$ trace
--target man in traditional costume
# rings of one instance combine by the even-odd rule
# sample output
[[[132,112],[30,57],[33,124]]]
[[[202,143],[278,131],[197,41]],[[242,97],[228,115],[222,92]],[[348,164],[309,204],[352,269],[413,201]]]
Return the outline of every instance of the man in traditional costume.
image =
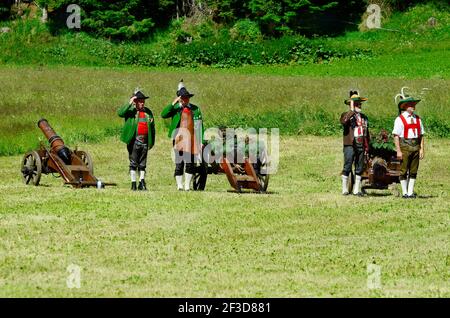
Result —
[[[365,158],[368,154],[370,137],[368,126],[368,118],[361,111],[362,102],[366,101],[367,98],[359,96],[358,92],[352,90],[349,94],[350,98],[343,102],[349,106],[348,111],[341,114],[340,121],[343,127],[343,142],[344,164],[342,174],[342,195],[349,195],[348,182],[352,170],[353,162],[355,165],[355,182],[353,188],[353,195],[363,196],[361,185],[361,174],[364,172]]]
[[[403,198],[417,198],[414,192],[414,188],[420,160],[424,158],[424,136],[425,132],[422,120],[415,112],[416,105],[420,100],[407,95],[404,92],[405,87],[403,87],[400,94],[397,94],[394,99],[396,103],[399,96],[400,99],[398,103],[399,115],[395,120],[394,124],[394,128],[392,132],[397,153],[397,159],[401,160],[401,167],[400,182],[402,190]]]
[[[155,140],[155,127],[153,114],[149,108],[145,107],[145,100],[149,98],[140,91],[137,88],[127,104],[118,109],[118,115],[125,120],[120,139],[127,144],[127,148],[129,155],[129,165],[131,181],[131,190],[135,191],[140,190],[147,191],[145,177],[148,150],[154,146]],[[137,170],[139,170],[139,184],[137,188]]]
[[[191,183],[195,170],[195,164],[201,160],[201,155],[204,127],[203,129],[202,114],[200,108],[195,105],[190,103],[190,98],[195,96],[188,91],[184,85],[183,80],[178,84],[177,96],[173,102],[164,108],[161,114],[162,118],[171,118],[168,136],[172,138],[175,155],[175,177],[178,190],[183,190],[183,173],[184,175],[184,190],[189,192]]]

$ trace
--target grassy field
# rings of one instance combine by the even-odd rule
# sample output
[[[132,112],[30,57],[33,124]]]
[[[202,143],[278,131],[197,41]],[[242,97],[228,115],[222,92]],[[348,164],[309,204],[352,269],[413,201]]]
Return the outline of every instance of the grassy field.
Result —
[[[73,190],[51,176],[43,176],[39,187],[22,185],[19,170],[20,156],[0,157],[0,296],[41,297],[45,296],[180,297],[339,297],[450,297],[449,217],[450,205],[450,141],[446,139],[427,140],[426,157],[421,164],[417,186],[418,200],[404,200],[386,191],[373,191],[366,197],[342,197],[339,193],[342,158],[341,139],[334,137],[292,137],[282,136],[280,166],[277,174],[272,176],[269,186],[270,194],[238,194],[227,192],[230,187],[224,175],[209,176],[206,192],[181,193],[175,190],[169,140],[161,137],[149,156],[148,193],[130,193],[127,172],[127,159],[125,147],[117,138],[111,138],[100,144],[79,144],[80,148],[88,150],[94,158],[96,175],[105,181],[118,181],[118,186],[101,190],[93,189]],[[381,289],[371,290],[367,289],[367,266],[371,262],[381,266]],[[67,268],[71,263],[81,267],[81,289],[70,289],[66,287]]]
[[[157,129],[163,136],[166,123],[159,116],[162,109],[173,100],[179,79],[183,77],[188,88],[196,94],[192,102],[200,105],[204,114],[206,126],[255,127],[279,127],[283,135],[321,135],[336,136],[342,133],[338,118],[347,108],[343,102],[351,88],[358,88],[362,95],[369,97],[364,112],[368,115],[374,132],[382,128],[390,130],[398,110],[392,99],[404,85],[410,87],[409,91],[423,100],[418,106],[418,113],[423,116],[428,133],[433,136],[450,137],[449,78],[404,78],[373,76],[287,76],[288,69],[284,69],[285,74],[270,74],[270,68],[266,69],[267,73],[249,74],[249,69],[235,73],[231,71],[209,70],[200,71],[178,70],[84,68],[78,67],[24,67],[2,66],[0,70],[0,108],[5,120],[0,121],[0,155],[20,154],[37,146],[43,136],[36,126],[38,119],[44,116],[62,137],[70,144],[82,141],[96,142],[118,134],[123,121],[116,115],[117,108],[128,101],[133,89],[138,86],[151,96],[148,104],[156,116]]]

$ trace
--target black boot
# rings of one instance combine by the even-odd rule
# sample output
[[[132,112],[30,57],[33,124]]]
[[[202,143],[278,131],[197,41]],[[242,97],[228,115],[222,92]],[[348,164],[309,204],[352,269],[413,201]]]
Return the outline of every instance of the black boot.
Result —
[[[145,191],[147,191],[145,180],[143,179],[144,180],[140,180],[138,188],[138,190]]]
[[[136,191],[137,189],[136,182],[135,181],[131,183],[131,189],[132,191]]]

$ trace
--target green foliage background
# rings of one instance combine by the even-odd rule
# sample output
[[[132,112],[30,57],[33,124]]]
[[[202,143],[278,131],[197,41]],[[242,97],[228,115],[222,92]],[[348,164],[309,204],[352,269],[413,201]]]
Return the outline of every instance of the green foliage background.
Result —
[[[63,7],[64,0],[53,3],[53,17],[48,24],[43,24],[37,19],[19,19],[1,22],[0,26],[9,26],[13,32],[0,35],[0,63],[34,64],[95,65],[114,66],[125,65],[155,67],[187,67],[192,68],[208,66],[219,68],[239,67],[247,65],[288,65],[329,64],[339,60],[353,61],[372,60],[381,56],[391,55],[395,59],[400,55],[412,53],[417,55],[448,50],[450,39],[450,17],[448,6],[431,3],[412,7],[403,12],[394,12],[383,21],[383,29],[364,32],[350,31],[338,36],[306,37],[300,32],[280,32],[277,36],[266,34],[258,21],[249,18],[239,19],[238,13],[234,21],[221,24],[214,21],[214,12],[207,16],[202,15],[158,20],[154,17],[145,17],[145,10],[139,11],[140,16],[131,14],[139,5],[140,1],[131,1],[122,9],[117,11],[113,5],[120,7],[121,1],[107,2],[97,6],[92,5],[95,1],[80,1],[83,9],[81,32],[69,31],[65,25],[66,17],[57,14]],[[437,19],[437,26],[431,27],[427,21],[432,16]],[[157,10],[170,9],[170,1]],[[152,12],[158,8],[142,7]],[[309,22],[313,25],[320,26],[317,22]],[[86,12],[91,12],[91,18]],[[362,20],[360,14],[358,23]]]
[[[340,1],[320,0],[201,0],[194,1],[190,0],[112,0],[108,1],[94,0],[39,0],[35,2],[41,8],[48,8],[49,14],[50,26],[52,33],[67,32],[65,22],[68,15],[66,11],[67,5],[76,4],[80,6],[82,15],[82,30],[92,35],[117,40],[141,40],[150,37],[160,30],[168,27],[173,19],[183,17],[205,17],[219,25],[229,28],[242,20],[254,22],[259,30],[264,36],[277,37],[284,35],[300,34],[305,35],[337,35],[349,30],[354,30],[369,3],[378,3],[393,11],[404,11],[413,6],[422,3],[429,3],[445,7],[448,3],[439,0],[427,1],[408,0],[404,1],[390,0],[379,1],[365,0]],[[14,1],[6,0],[0,6],[0,18],[6,19],[10,14],[9,9]]]

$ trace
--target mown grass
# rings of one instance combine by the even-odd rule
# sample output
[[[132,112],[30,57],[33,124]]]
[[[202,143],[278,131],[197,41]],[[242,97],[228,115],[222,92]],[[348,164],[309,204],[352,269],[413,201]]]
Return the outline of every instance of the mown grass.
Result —
[[[130,193],[127,172],[127,158],[125,146],[114,137],[101,144],[80,144],[81,148],[89,151],[94,159],[96,175],[103,180],[118,182],[118,187],[76,190],[62,185],[61,180],[43,175],[41,187],[26,186],[21,182],[19,168],[20,156],[0,157],[0,296],[5,297],[125,297],[446,297],[450,295],[448,282],[450,261],[448,236],[450,203],[449,197],[450,171],[444,168],[450,165],[450,142],[446,139],[434,139],[426,142],[426,157],[421,163],[416,190],[421,198],[406,201],[386,191],[373,191],[365,198],[343,197],[339,194],[342,151],[340,137],[282,137],[279,172],[271,177],[268,195],[227,193],[230,187],[224,175],[209,176],[206,192],[176,192],[173,177],[173,165],[170,158],[170,140],[161,138],[149,155],[148,184],[150,191],[146,193]],[[371,262],[381,266],[381,289],[371,290],[367,289],[367,266]],[[70,289],[66,287],[67,268],[71,263],[82,267],[80,289]]]
[[[250,74],[218,71],[159,70],[87,68],[74,67],[0,67],[0,108],[4,118],[0,123],[0,156],[22,153],[37,146],[45,138],[35,124],[44,116],[69,145],[85,141],[93,142],[102,141],[105,137],[118,135],[123,122],[116,114],[117,108],[128,101],[132,91],[138,86],[151,96],[148,104],[156,116],[157,138],[164,138],[166,123],[159,116],[161,109],[173,100],[179,79],[184,78],[188,89],[196,93],[192,101],[202,107],[206,127],[228,126],[232,127],[279,128],[282,134],[295,135],[340,135],[341,129],[338,119],[341,113],[347,109],[343,102],[351,88],[358,88],[362,94],[369,97],[365,110],[374,131],[384,128],[390,130],[397,113],[393,98],[402,86],[410,86],[410,92],[424,100],[418,105],[418,113],[423,116],[427,132],[432,136],[450,137],[450,126],[448,120],[450,114],[448,80],[439,78],[429,79],[415,79],[380,77],[334,76],[323,77]]]

